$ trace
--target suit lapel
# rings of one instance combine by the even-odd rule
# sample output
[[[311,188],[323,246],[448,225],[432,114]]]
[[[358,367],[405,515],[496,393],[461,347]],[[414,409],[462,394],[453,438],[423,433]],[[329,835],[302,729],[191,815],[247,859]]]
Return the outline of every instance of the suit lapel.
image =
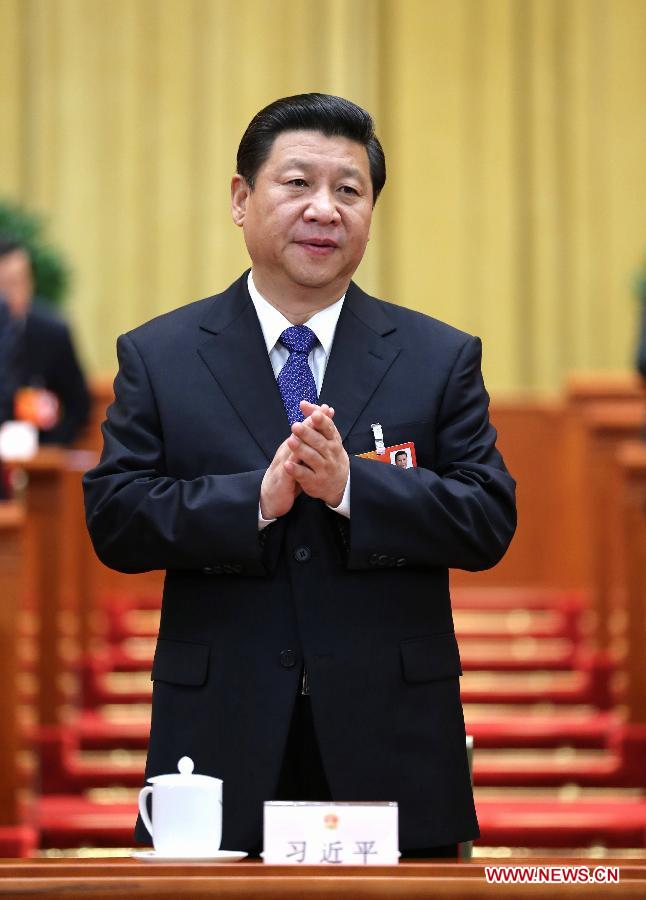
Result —
[[[380,304],[351,282],[347,292],[337,327],[333,345],[320,394],[319,402],[327,403],[335,408],[335,423],[343,441],[374,393],[401,349],[383,338],[397,329]]]
[[[201,326],[206,338],[197,351],[268,460],[272,459],[277,448],[290,433],[288,421],[255,310],[247,289],[246,273],[223,294],[215,297]],[[335,424],[344,440],[401,349],[383,338],[396,329],[380,304],[351,283],[348,289],[339,320],[319,399],[335,408]]]
[[[289,435],[289,424],[276,382],[258,319],[247,289],[246,273],[226,291],[214,299],[200,327],[207,336],[197,351],[253,437],[265,454],[268,460],[272,459],[277,448]]]

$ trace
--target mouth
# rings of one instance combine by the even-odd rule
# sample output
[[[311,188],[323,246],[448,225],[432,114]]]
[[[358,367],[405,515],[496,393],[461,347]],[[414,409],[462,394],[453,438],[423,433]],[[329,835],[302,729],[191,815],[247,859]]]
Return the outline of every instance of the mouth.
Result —
[[[309,239],[300,240],[296,241],[297,244],[309,253],[316,256],[326,256],[331,254],[334,250],[338,248],[338,244],[331,239],[307,238]]]

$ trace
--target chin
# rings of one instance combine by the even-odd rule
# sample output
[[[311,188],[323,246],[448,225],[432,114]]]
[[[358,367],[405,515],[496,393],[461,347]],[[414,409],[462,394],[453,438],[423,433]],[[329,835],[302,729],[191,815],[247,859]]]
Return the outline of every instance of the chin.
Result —
[[[341,280],[343,274],[339,272],[326,272],[319,270],[308,269],[295,270],[289,273],[290,278],[295,282],[301,286],[311,288],[323,288],[329,285],[332,285]]]

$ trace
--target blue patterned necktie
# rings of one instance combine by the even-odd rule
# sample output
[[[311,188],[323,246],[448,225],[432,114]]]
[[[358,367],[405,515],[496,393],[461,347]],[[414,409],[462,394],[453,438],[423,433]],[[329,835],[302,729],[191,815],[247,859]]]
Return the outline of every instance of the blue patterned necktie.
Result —
[[[317,393],[316,384],[311,370],[308,363],[308,355],[318,342],[315,333],[305,325],[295,325],[283,331],[279,338],[280,343],[289,350],[290,354],[277,379],[278,385],[290,425],[298,421],[303,421],[304,417],[299,407],[300,401],[306,400],[313,404],[317,403]]]

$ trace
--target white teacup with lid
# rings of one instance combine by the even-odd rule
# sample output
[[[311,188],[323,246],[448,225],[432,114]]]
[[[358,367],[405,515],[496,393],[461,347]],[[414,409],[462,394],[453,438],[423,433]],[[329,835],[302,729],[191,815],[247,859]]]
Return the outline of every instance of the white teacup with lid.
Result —
[[[178,763],[179,773],[155,776],[148,779],[152,786],[146,786],[139,792],[139,810],[143,821],[152,838],[155,851],[160,856],[189,857],[203,857],[214,856],[220,848],[222,827],[222,780],[207,775],[193,774],[194,762],[188,757],[182,757]],[[147,810],[147,797],[152,793],[152,822]]]

